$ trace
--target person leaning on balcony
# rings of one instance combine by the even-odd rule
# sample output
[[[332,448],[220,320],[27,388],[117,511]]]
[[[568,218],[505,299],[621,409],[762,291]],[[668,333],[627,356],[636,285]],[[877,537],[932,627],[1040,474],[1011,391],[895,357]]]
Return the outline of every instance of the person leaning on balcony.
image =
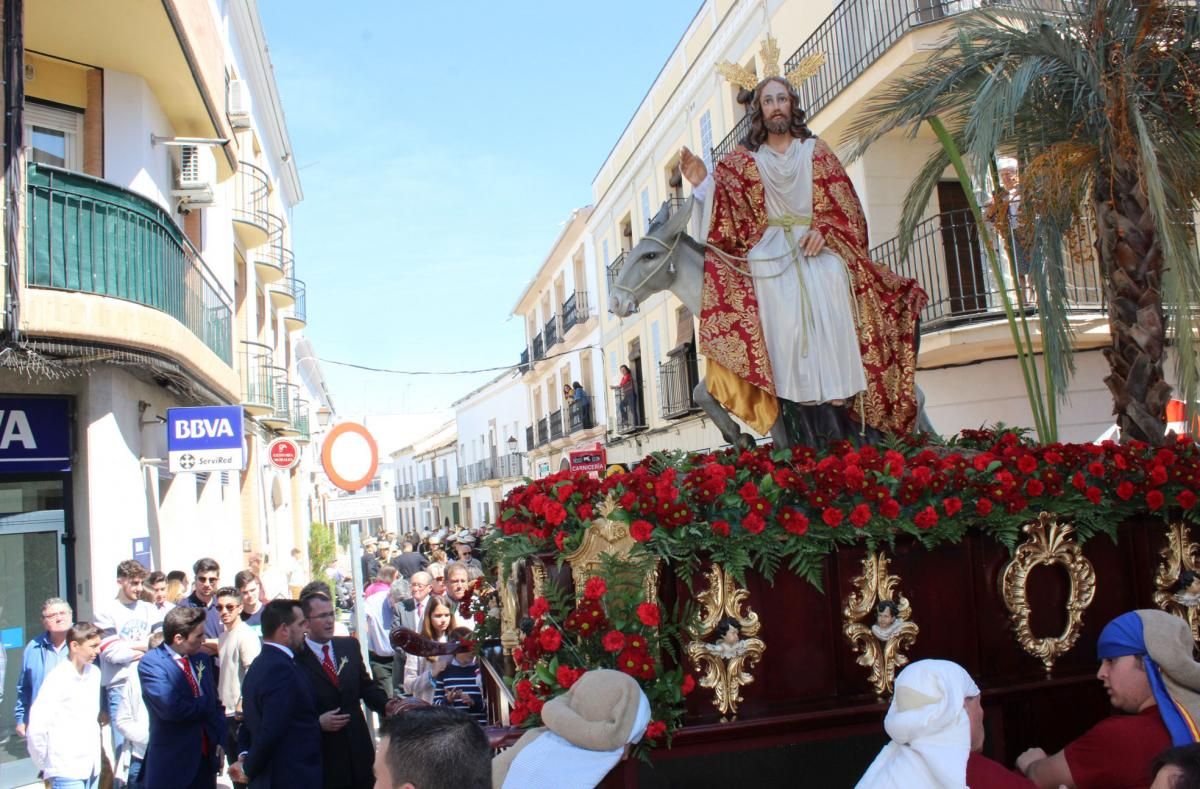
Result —
[[[588,429],[592,428],[591,405],[590,395],[585,390],[580,382],[577,381],[573,383],[573,407],[579,415],[578,419],[582,425],[583,429]]]
[[[611,387],[616,393],[621,422],[627,424],[633,422],[631,418],[634,404],[633,399],[633,389],[632,372],[627,365],[622,364],[619,368],[621,375],[618,383]]]
[[[1107,717],[1053,756],[1036,747],[1019,756],[1015,765],[1039,787],[1148,787],[1151,783],[1151,764],[1159,753],[1171,746],[1197,742],[1200,717],[1200,664],[1193,659],[1194,644],[1187,621],[1162,611],[1144,609],[1126,613],[1109,622],[1100,635],[1097,650],[1101,663],[1096,677],[1102,681],[1113,706],[1123,714]]]

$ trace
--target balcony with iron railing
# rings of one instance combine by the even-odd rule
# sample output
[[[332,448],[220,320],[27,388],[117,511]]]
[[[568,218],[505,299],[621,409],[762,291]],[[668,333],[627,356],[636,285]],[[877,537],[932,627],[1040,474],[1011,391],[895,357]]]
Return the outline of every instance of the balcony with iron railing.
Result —
[[[306,283],[292,276],[289,282],[289,286],[293,299],[293,303],[290,311],[284,318],[284,323],[289,331],[297,330],[302,328],[307,324],[306,307]]]
[[[428,479],[422,479],[417,481],[417,492],[419,496],[427,496],[435,494],[436,484],[436,480],[431,478]]]
[[[280,250],[281,269],[283,276],[274,282],[270,291],[271,304],[277,309],[286,309],[294,306],[296,302],[296,287],[294,255],[290,249],[285,247]]]
[[[965,324],[999,320],[1005,317],[1001,294],[1006,289],[1013,304],[1017,303],[1016,287],[1009,272],[1008,250],[1011,245],[1016,254],[1029,254],[1018,244],[1007,244],[993,232],[993,241],[1000,257],[1003,281],[997,282],[991,272],[973,215],[969,209],[944,212],[918,224],[906,259],[901,259],[898,239],[892,239],[871,249],[869,257],[902,275],[915,279],[930,298],[921,315],[921,332],[925,335]],[[1104,285],[1092,238],[1094,224],[1089,215],[1068,237],[1063,252],[1063,294],[1067,311],[1077,313],[1096,313],[1105,310]]]
[[[693,399],[693,393],[698,380],[697,363],[695,351],[689,348],[687,351],[669,356],[668,360],[659,365],[659,387],[661,416],[665,419],[677,419],[696,411],[697,407]]]
[[[242,341],[238,354],[241,389],[240,403],[247,415],[258,417],[269,414],[274,410],[274,400],[272,350],[269,345],[251,341]]]
[[[550,442],[550,431],[547,417],[543,417],[537,421],[537,446],[541,446]]]
[[[290,396],[293,390],[288,378],[288,372],[286,368],[278,366],[270,367],[272,373],[273,407],[271,412],[258,418],[260,423],[275,429],[282,429],[288,427],[291,422],[291,404]]]
[[[525,463],[525,456],[521,453],[514,452],[501,455],[498,459],[498,478],[503,479],[519,478],[526,476]]]
[[[543,333],[546,353],[559,341],[557,316],[552,315],[549,320],[545,323]]]
[[[264,284],[272,284],[284,277],[285,229],[284,221],[278,216],[268,213],[266,219],[269,231],[269,236],[266,242],[253,250],[251,256],[254,262],[258,281]]]
[[[641,431],[647,428],[643,404],[636,388],[632,384],[614,389],[614,406],[611,417],[615,432],[620,435],[627,435]]]
[[[278,427],[278,432],[283,435],[292,436],[299,435],[300,430],[297,425],[298,417],[298,413],[296,407],[299,401],[299,388],[298,384],[288,382],[284,395],[289,405],[288,414],[288,421]]]
[[[545,348],[543,345],[543,338],[540,333],[535,335],[531,344],[532,358],[535,363],[545,357]]]
[[[586,322],[590,316],[587,291],[575,291],[563,304],[561,309],[562,321],[562,329],[564,336],[575,326]]]
[[[537,446],[536,439],[535,427],[531,425],[526,428],[525,445],[527,451],[533,447]]]
[[[236,235],[245,249],[250,249],[260,246],[269,239],[271,229],[268,209],[270,190],[270,178],[264,170],[248,162],[239,161],[237,170],[234,176],[234,200],[232,208],[232,218]]]
[[[907,34],[915,29],[985,7],[1030,5],[1031,0],[843,0],[785,62],[784,74],[793,69],[806,57],[820,52],[826,57],[823,66],[797,90],[810,126],[814,117],[866,71],[887,51]],[[751,117],[747,113],[712,150],[712,162],[731,151],[744,140],[749,131]],[[1045,0],[1033,4],[1052,8],[1055,0]]]
[[[592,428],[594,424],[594,415],[590,397],[585,400],[574,400],[570,403],[565,416],[569,428],[567,432],[571,434]]]
[[[485,458],[472,464],[470,472],[475,482],[480,483],[489,481],[496,478],[496,463],[490,458]]]
[[[297,440],[301,443],[307,443],[311,440],[310,431],[309,401],[298,397],[295,401],[293,415],[293,423]]]
[[[25,283],[30,288],[92,294],[148,307],[174,319],[231,368],[234,354],[232,338],[232,300],[170,214],[156,203],[136,193],[97,178],[33,162],[27,168],[27,195]],[[124,331],[110,338],[99,335],[107,324],[100,312],[89,316],[87,328],[99,339],[135,343],[139,338],[129,336],[128,321],[114,320],[113,325],[124,324]],[[53,316],[31,310],[27,316],[33,322]]]
[[[518,370],[523,373],[530,371],[530,352],[528,346],[520,353]]]
[[[551,441],[559,439],[563,437],[563,411],[560,409],[550,412],[548,417],[550,438]]]

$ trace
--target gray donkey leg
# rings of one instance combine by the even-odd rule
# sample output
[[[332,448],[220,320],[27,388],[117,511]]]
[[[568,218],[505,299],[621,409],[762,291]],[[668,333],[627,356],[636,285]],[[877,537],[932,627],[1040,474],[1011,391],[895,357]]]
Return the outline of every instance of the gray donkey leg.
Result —
[[[693,390],[693,400],[700,407],[719,429],[724,439],[733,446],[745,450],[752,449],[756,443],[754,438],[747,433],[742,432],[733,418],[720,403],[716,401],[708,391],[704,380],[700,380]]]

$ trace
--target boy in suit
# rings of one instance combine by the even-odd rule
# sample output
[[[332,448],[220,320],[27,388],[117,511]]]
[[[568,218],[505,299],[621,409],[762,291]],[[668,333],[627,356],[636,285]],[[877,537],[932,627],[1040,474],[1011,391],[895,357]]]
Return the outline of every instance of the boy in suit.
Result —
[[[225,715],[218,696],[212,658],[204,652],[206,611],[202,609],[178,607],[168,612],[164,620],[164,643],[146,654],[139,662],[138,671],[143,696],[149,715],[149,740],[142,774],[146,789],[172,788],[207,789],[215,788],[220,745],[225,738]]]

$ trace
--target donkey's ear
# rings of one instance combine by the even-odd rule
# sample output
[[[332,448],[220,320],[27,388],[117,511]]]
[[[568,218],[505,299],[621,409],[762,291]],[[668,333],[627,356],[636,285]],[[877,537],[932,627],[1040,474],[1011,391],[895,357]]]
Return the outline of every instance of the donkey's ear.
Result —
[[[686,201],[671,213],[660,232],[655,234],[663,238],[673,238],[681,233],[686,233],[692,214],[693,197],[689,197]]]

